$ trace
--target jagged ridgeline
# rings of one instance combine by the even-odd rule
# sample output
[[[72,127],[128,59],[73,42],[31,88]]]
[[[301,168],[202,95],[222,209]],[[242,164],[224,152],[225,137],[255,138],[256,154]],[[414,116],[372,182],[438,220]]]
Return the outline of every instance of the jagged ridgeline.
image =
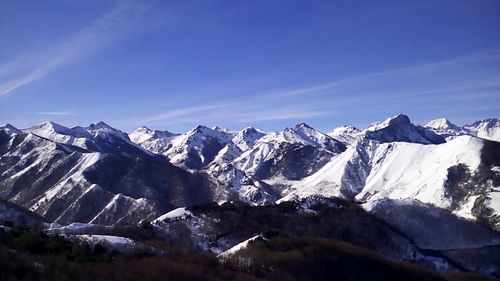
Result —
[[[332,236],[310,232],[312,236],[341,240],[374,250],[397,261],[407,260],[430,265],[434,269],[456,269],[498,274],[498,262],[474,263],[472,256],[498,257],[490,254],[500,245],[500,119],[486,119],[463,126],[458,126],[445,119],[437,119],[424,126],[414,125],[406,115],[399,115],[361,129],[345,125],[325,134],[304,123],[280,131],[270,132],[250,127],[237,131],[199,126],[183,134],[152,130],[143,126],[129,135],[102,122],[85,127],[69,128],[49,121],[26,129],[19,129],[9,124],[0,127],[0,191],[2,219],[25,225],[43,228],[50,232],[83,235],[93,231],[102,235],[111,235],[111,229],[155,222],[154,231],[176,237],[194,249],[221,253],[243,241],[272,228],[267,222],[279,224],[280,212],[286,212],[287,203],[320,201],[331,208],[328,198],[340,198],[344,204],[353,204],[361,211],[352,213],[330,212],[331,216],[348,216],[355,222],[360,218],[383,224],[369,223],[369,229],[351,225],[343,233]],[[362,237],[363,233],[384,233],[388,228],[392,231],[384,246],[412,248],[408,253],[386,251],[360,240],[350,241],[346,237]],[[196,206],[213,203],[242,202],[232,215],[209,209],[195,213]],[[230,229],[217,225],[217,221],[230,222],[236,217],[263,227],[244,232],[235,225]],[[329,217],[299,206],[312,214],[303,223],[320,222],[305,229],[314,229]],[[294,239],[293,235],[308,236],[287,227],[274,227],[288,235],[277,239]],[[273,215],[248,218],[237,214],[243,210],[249,213],[263,211]],[[322,243],[308,240],[299,243]],[[271,244],[259,249],[264,252]],[[334,248],[339,245],[324,242]]]
[[[64,224],[75,222],[109,224],[130,224],[146,219],[151,220],[174,208],[202,203],[237,200],[260,205],[306,197],[312,195],[335,196],[365,203],[369,210],[382,199],[401,200],[414,200],[447,210],[462,218],[477,220],[498,230],[498,199],[499,151],[497,143],[500,125],[498,119],[486,119],[460,128],[445,119],[433,120],[424,127],[412,124],[407,116],[399,115],[361,130],[348,126],[339,127],[326,135],[303,123],[279,132],[268,132],[250,127],[237,131],[199,126],[183,134],[152,130],[143,126],[128,135],[102,122],[85,127],[68,128],[52,122],[43,123],[21,131],[11,125],[2,126],[0,132],[0,196],[57,223]]]

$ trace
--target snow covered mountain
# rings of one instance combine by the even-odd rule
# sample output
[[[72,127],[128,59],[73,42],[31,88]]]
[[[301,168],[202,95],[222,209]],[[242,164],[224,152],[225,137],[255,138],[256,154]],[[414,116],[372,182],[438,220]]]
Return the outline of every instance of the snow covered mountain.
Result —
[[[21,134],[22,132],[22,131],[16,128],[10,124],[7,124],[0,126],[0,130],[7,134],[8,136],[12,136],[17,134]]]
[[[346,145],[353,143],[356,138],[360,135],[361,131],[355,127],[347,125],[345,125],[336,128],[329,132],[328,135],[337,140],[345,144]]]
[[[345,145],[329,136],[318,131],[303,123],[297,125],[293,128],[287,128],[283,131],[270,133],[257,140],[252,148],[247,150],[239,157],[233,161],[234,165],[239,169],[250,175],[253,175],[260,179],[281,178],[288,180],[297,180],[306,176],[319,169],[333,156],[345,150]]]
[[[444,138],[425,128],[411,123],[410,119],[405,115],[401,114],[379,123],[375,123],[362,132],[365,138],[369,139],[376,140],[382,143],[395,142],[405,142],[427,144],[438,144],[446,142]]]
[[[500,274],[500,268],[494,266],[496,255],[489,255],[500,247],[500,144],[497,140],[500,126],[497,119],[486,119],[460,128],[445,119],[432,120],[424,127],[413,124],[406,115],[398,115],[360,130],[349,126],[343,126],[325,134],[304,123],[277,132],[267,132],[250,127],[238,131],[198,126],[183,134],[152,130],[143,126],[128,135],[102,122],[85,127],[68,128],[50,121],[20,130],[9,124],[0,127],[0,218],[45,227],[51,225],[54,233],[114,235],[108,231],[112,225],[134,225],[149,221],[153,222],[155,232],[204,249],[221,253],[256,235],[264,235],[261,228],[265,217],[267,229],[284,229],[288,232],[308,234],[295,226],[297,219],[310,226],[314,233],[345,239],[345,235],[321,228],[313,217],[338,219],[347,214],[340,227],[339,220],[331,223],[347,231],[355,243],[361,243],[393,260],[409,260],[423,264],[430,264],[430,268],[465,269]],[[223,224],[238,217],[248,215],[244,232]],[[482,256],[480,263],[471,261],[471,252]],[[379,231],[386,240],[373,237],[370,231]],[[269,205],[252,209],[247,205]],[[435,229],[439,235],[421,229]],[[372,228],[364,228],[367,221]]]
[[[170,140],[179,135],[166,131],[152,130],[144,126],[141,126],[136,130],[128,135],[131,141],[152,152],[157,154],[161,154],[165,152],[170,148]]]
[[[110,224],[121,223],[134,223],[143,219],[151,219],[175,206],[188,205],[196,202],[201,203],[211,200],[209,185],[201,175],[193,174],[170,164],[166,158],[146,151],[129,142],[127,136],[105,126],[96,125],[83,130],[87,132],[76,136],[61,127],[50,124],[46,124],[12,136],[0,129],[0,197],[32,211],[44,217],[49,221],[63,224],[77,222]],[[84,139],[89,141],[79,142],[75,139]],[[43,133],[44,137],[30,132]],[[93,151],[87,144],[92,144]]]
[[[439,119],[433,120],[426,124],[425,127],[446,138],[452,138],[459,135],[467,135],[474,136],[485,139],[490,140],[496,141],[500,141],[500,119],[496,118],[482,119],[484,120],[477,121],[472,124],[462,126],[462,127],[455,125],[443,117]]]
[[[478,137],[490,140],[500,141],[500,118],[490,118],[474,122],[474,123],[469,125],[465,125],[464,128],[474,135]]]
[[[93,152],[116,153],[124,153],[136,155],[141,155],[145,153],[149,153],[149,151],[144,149],[132,142],[126,134],[110,126],[103,122],[99,122],[91,125],[85,128],[79,126],[71,128],[66,127],[53,122],[45,122],[23,130],[21,132],[28,133],[58,143],[80,148],[84,150]]]
[[[253,204],[269,204],[316,195],[341,197],[363,203],[367,209],[375,209],[377,204],[385,200],[415,200],[442,209],[468,220],[481,221],[496,229],[500,229],[499,213],[499,143],[486,140],[495,137],[498,131],[498,119],[487,119],[461,128],[444,119],[434,120],[423,127],[412,124],[408,117],[402,114],[370,126],[363,130],[348,126],[336,128],[328,136],[303,123],[277,132],[266,132],[250,127],[237,131],[199,126],[179,135],[164,131],[156,131],[143,126],[128,135],[102,122],[85,127],[69,128],[50,121],[20,131],[11,125],[0,126],[0,197],[36,212],[50,220],[63,223],[78,222],[91,223],[132,222],[147,218],[154,218],[171,209],[199,202],[240,200]]]
[[[173,164],[190,169],[200,169],[205,167],[213,161],[221,149],[223,149],[231,140],[232,134],[213,129],[203,126],[197,126],[186,133],[172,138],[169,144],[169,148],[162,154],[168,157]]]
[[[424,127],[433,131],[437,134],[442,136],[446,138],[452,137],[460,135],[464,135],[468,134],[468,132],[462,128],[452,123],[448,120],[444,118],[441,118],[430,121]]]

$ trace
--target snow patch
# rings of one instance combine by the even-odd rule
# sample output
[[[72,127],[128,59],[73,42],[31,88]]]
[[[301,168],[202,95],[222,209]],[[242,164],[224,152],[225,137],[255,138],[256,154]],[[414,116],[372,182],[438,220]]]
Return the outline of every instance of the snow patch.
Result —
[[[253,241],[259,238],[261,238],[263,239],[262,235],[256,235],[236,245],[220,254],[217,257],[224,259],[226,259],[232,256],[238,252],[248,247],[249,242]]]
[[[173,210],[157,218],[152,222],[155,223],[160,223],[166,220],[177,219],[183,219],[193,215],[190,211],[185,208],[187,207],[182,207]]]

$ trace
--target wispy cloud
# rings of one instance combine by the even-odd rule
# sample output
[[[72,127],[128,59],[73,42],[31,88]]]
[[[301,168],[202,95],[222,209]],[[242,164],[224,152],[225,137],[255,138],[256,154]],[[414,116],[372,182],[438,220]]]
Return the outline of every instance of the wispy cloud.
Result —
[[[466,56],[439,62],[418,64],[402,68],[388,70],[329,81],[321,84],[291,89],[270,89],[253,93],[249,92],[235,97],[229,94],[215,102],[199,105],[202,101],[190,100],[188,94],[185,103],[190,106],[180,106],[175,109],[136,119],[131,123],[139,125],[145,123],[169,126],[179,126],[179,124],[213,123],[218,124],[240,124],[282,120],[289,121],[330,117],[332,116],[357,114],[368,119],[402,112],[411,114],[411,110],[418,110],[426,114],[436,114],[440,117],[444,108],[456,108],[456,112],[466,111],[457,107],[467,107],[466,101],[474,102],[475,108],[480,108],[479,103],[500,102],[500,69],[496,66],[500,61],[500,52],[489,53]],[[207,92],[221,92],[217,89],[207,89]]]
[[[0,68],[0,96],[6,95],[25,85],[40,79],[64,66],[79,60],[108,45],[121,36],[123,36],[123,26],[130,22],[130,20],[147,9],[149,6],[132,1],[122,1],[102,16],[96,19],[90,24],[60,43],[50,47],[52,55],[44,53],[35,58],[30,56],[29,61],[36,61],[37,65],[32,65],[22,58],[15,59],[10,62],[1,62],[4,67]]]
[[[77,115],[76,113],[68,111],[51,111],[49,112],[37,112],[38,115],[42,115],[57,116],[70,116]]]
[[[189,106],[171,110],[153,115],[117,123],[118,126],[128,126],[132,125],[137,126],[145,124],[153,125],[160,124],[167,126],[185,124],[197,124],[201,123],[205,124],[210,123],[218,124],[222,123],[229,124],[240,124],[267,121],[292,120],[297,120],[301,121],[305,118],[312,118],[335,114],[334,110],[318,110],[314,108],[314,104],[311,104],[309,108],[303,106],[291,105],[287,105],[284,103],[279,107],[260,101],[242,98],[235,98],[228,100],[224,100],[217,103],[209,104],[201,106]]]
[[[354,94],[377,94],[387,97],[390,95],[394,97],[408,97],[411,95],[420,95],[433,94],[439,91],[449,91],[467,88],[472,89],[483,87],[500,86],[500,70],[498,67],[492,68],[486,68],[485,65],[491,65],[500,63],[500,52],[495,50],[485,53],[474,54],[442,61],[422,63],[410,66],[354,76],[331,81],[324,83],[301,88],[270,91],[269,94],[275,97],[279,97],[288,98],[296,96],[305,96],[313,94],[329,93],[338,94],[348,91],[350,96]],[[423,88],[429,89],[425,91],[419,90]],[[411,89],[411,93],[407,92]]]

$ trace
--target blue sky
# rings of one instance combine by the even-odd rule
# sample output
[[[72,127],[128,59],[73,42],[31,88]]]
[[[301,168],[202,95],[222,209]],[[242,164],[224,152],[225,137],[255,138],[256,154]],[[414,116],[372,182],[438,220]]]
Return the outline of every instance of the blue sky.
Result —
[[[166,1],[99,1],[65,0],[30,1],[5,0],[0,11],[0,123],[10,123],[21,128],[47,120],[52,120],[68,126],[85,125],[102,120],[127,132],[143,124],[153,128],[181,132],[200,124],[238,129],[248,126],[277,130],[303,121],[324,132],[345,123],[365,128],[369,123],[400,113],[408,114],[414,123],[422,124],[434,118],[445,117],[460,125],[487,117],[499,117],[500,107],[500,0],[401,1]]]

